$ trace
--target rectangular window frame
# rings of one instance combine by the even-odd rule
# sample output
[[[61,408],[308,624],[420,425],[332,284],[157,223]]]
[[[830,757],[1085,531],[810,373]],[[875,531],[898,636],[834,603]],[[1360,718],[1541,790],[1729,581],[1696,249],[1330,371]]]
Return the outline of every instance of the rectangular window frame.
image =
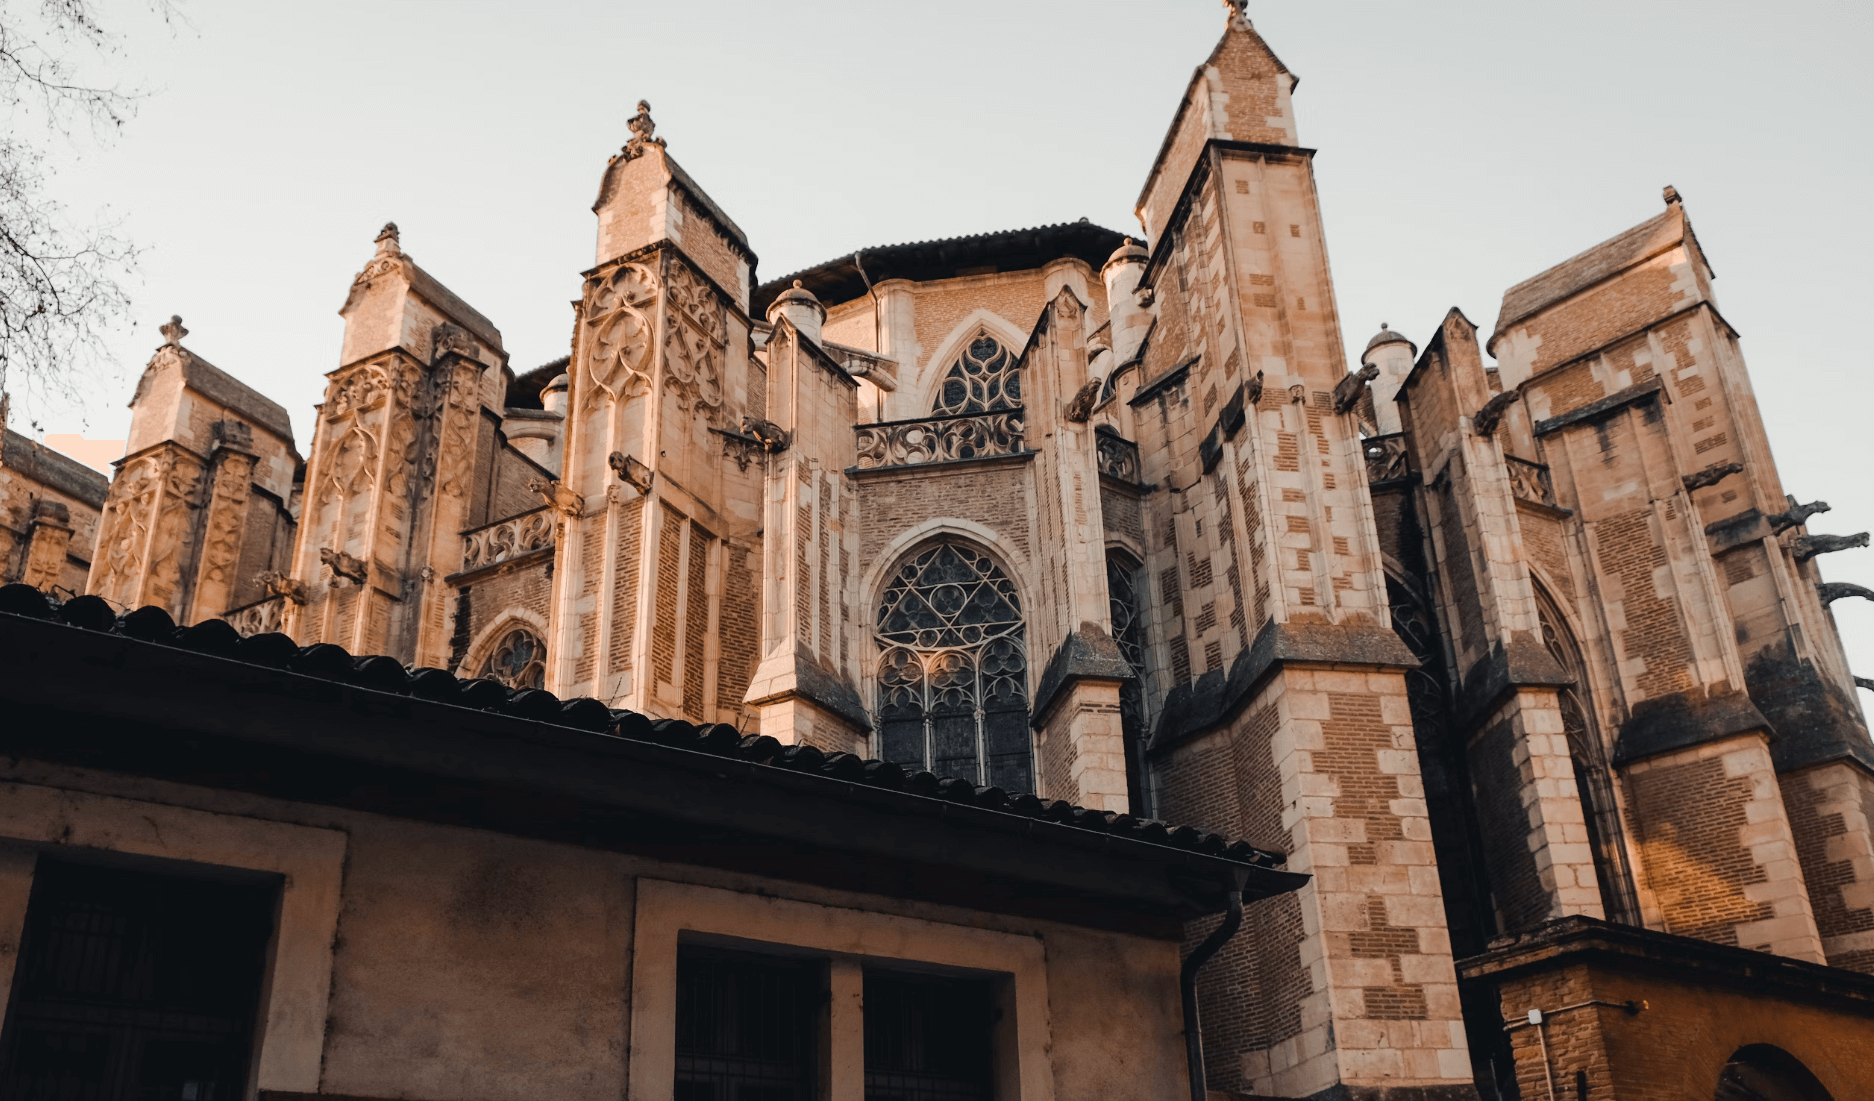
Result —
[[[821,1064],[816,1070],[821,1101],[864,1101],[863,971],[866,965],[944,975],[987,977],[993,980],[998,1014],[993,1037],[994,1101],[1053,1101],[1053,1072],[1048,1056],[1050,1037],[1045,952],[1039,938],[901,916],[655,879],[638,879],[632,951],[629,1098],[664,1099],[674,1094],[676,1059],[676,970],[679,943],[826,960],[828,999],[822,1023]]]

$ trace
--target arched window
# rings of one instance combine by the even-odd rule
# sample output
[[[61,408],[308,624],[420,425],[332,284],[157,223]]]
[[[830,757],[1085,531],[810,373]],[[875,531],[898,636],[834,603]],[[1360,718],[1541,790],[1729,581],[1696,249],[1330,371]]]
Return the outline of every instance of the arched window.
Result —
[[[1021,380],[1016,358],[999,341],[983,332],[969,343],[949,368],[933,402],[932,415],[969,414],[1021,408]]]
[[[1533,586],[1544,644],[1575,683],[1558,691],[1561,712],[1606,920],[1638,925],[1639,912],[1622,842],[1623,832],[1613,795],[1612,782],[1594,717],[1584,664],[1578,647],[1558,607],[1540,585]]]
[[[945,541],[924,547],[905,559],[889,576],[877,610],[879,755],[892,763],[1020,792],[1034,791],[1023,618],[1013,583],[985,553],[964,543]]]
[[[481,677],[493,679],[511,688],[540,688],[544,687],[546,647],[543,641],[531,630],[525,627],[516,627],[503,634],[490,652],[479,674]]]
[[[1123,551],[1108,549],[1106,563],[1112,633],[1121,655],[1132,668],[1136,678],[1122,685],[1120,692],[1120,713],[1125,753],[1130,812],[1136,816],[1148,816],[1145,795],[1145,721],[1143,683],[1145,672],[1144,612],[1138,589],[1140,565]]]

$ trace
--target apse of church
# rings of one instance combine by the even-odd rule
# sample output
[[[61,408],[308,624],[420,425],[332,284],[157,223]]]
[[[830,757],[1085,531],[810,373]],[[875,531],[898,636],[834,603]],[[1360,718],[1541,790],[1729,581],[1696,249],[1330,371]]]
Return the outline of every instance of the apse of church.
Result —
[[[1349,371],[1310,150],[1299,142],[1291,72],[1236,9],[1187,87],[1137,200],[1138,240],[1085,221],[862,249],[761,284],[749,238],[676,161],[643,102],[599,180],[595,241],[565,358],[517,373],[494,324],[422,270],[387,225],[345,299],[345,340],[300,461],[285,412],[187,350],[178,319],[138,385],[130,450],[103,500],[88,587],[123,608],[155,603],[181,623],[214,619],[500,683],[823,750],[832,770],[897,764],[935,798],[941,776],[1050,801],[1065,816],[1179,821],[1281,852],[1307,885],[1260,902],[1196,985],[1211,1088],[1261,1096],[1348,1096],[1400,1086],[1451,1099],[1536,1090],[1550,1055],[1512,1021],[1592,966],[1553,946],[1569,938],[1634,936],[1655,961],[1724,950],[1730,991],[1761,963],[1874,973],[1874,751],[1828,603],[1866,591],[1821,581],[1816,557],[1867,543],[1810,529],[1825,502],[1800,503],[1780,481],[1741,355],[1679,193],[1653,218],[1508,290],[1489,335],[1455,308],[1415,339],[1383,325]],[[1637,1012],[1632,1025],[1583,1013],[1567,1026],[1573,1053],[1666,1018]],[[51,520],[14,543],[47,548],[81,542]],[[1808,1042],[1774,1012],[1763,1018],[1787,1051]]]

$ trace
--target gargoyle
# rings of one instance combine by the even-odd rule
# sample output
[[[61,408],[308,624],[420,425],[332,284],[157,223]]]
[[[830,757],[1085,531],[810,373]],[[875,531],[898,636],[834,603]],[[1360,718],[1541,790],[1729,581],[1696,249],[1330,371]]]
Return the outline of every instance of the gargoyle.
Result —
[[[307,602],[307,584],[280,571],[265,571],[257,575],[256,579],[268,597],[283,597],[301,605]]]
[[[1489,436],[1494,433],[1505,410],[1512,404],[1521,399],[1520,391],[1508,390],[1494,396],[1472,416],[1473,432],[1479,436]]]
[[[1787,511],[1767,516],[1766,519],[1770,525],[1773,533],[1779,533],[1804,523],[1813,515],[1831,511],[1831,506],[1825,501],[1816,501],[1805,504],[1798,504],[1794,497],[1785,495],[1790,506]]]
[[[1253,377],[1245,384],[1244,393],[1244,399],[1246,407],[1255,407],[1260,401],[1263,393],[1264,383],[1264,374],[1263,370],[1258,370]]]
[[[620,451],[612,451],[608,457],[608,463],[621,480],[637,489],[643,494],[648,494],[654,479],[654,472],[644,464]]]
[[[1094,406],[1097,401],[1102,385],[1100,380],[1094,379],[1083,385],[1068,403],[1063,414],[1065,420],[1072,423],[1084,423],[1089,419]]]
[[[1853,679],[1857,687],[1874,691],[1874,680],[1857,676],[1856,675]]]
[[[1845,582],[1822,582],[1817,584],[1817,589],[1823,603],[1827,605],[1839,599],[1851,597],[1861,597],[1874,602],[1874,591],[1857,584]]]
[[[1869,546],[1870,538],[1868,531],[1846,536],[1821,534],[1797,537],[1790,545],[1796,562],[1807,561],[1821,554],[1854,548],[1863,548]]]
[[[332,570],[335,577],[347,578],[361,585],[368,581],[368,565],[362,560],[345,552],[323,547],[320,551],[320,560]]]
[[[1357,372],[1350,373],[1337,382],[1333,391],[1333,409],[1338,414],[1346,414],[1357,405],[1367,383],[1378,377],[1380,372],[1377,365],[1363,365]]]
[[[743,434],[755,438],[767,453],[774,454],[786,450],[791,443],[791,434],[769,420],[745,416],[741,418],[740,427]],[[627,482],[633,480],[626,477]],[[648,489],[648,480],[645,484]]]
[[[557,479],[535,478],[528,482],[529,490],[542,497],[544,501],[556,511],[568,516],[580,516],[584,509],[584,498],[573,492]]]
[[[1741,462],[1716,463],[1695,473],[1682,477],[1682,484],[1688,492],[1708,487],[1716,484],[1730,475],[1743,472],[1744,467]]]

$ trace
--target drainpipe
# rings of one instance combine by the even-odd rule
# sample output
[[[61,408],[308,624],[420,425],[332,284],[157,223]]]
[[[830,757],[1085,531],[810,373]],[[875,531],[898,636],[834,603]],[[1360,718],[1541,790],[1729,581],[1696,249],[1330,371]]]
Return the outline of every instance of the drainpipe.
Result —
[[[1231,882],[1227,889],[1227,910],[1223,921],[1182,963],[1180,975],[1180,988],[1185,1026],[1185,1037],[1191,1101],[1207,1101],[1207,1091],[1196,989],[1197,973],[1237,932],[1242,922],[1243,910],[1242,893],[1248,878],[1248,868],[1231,868]]]

